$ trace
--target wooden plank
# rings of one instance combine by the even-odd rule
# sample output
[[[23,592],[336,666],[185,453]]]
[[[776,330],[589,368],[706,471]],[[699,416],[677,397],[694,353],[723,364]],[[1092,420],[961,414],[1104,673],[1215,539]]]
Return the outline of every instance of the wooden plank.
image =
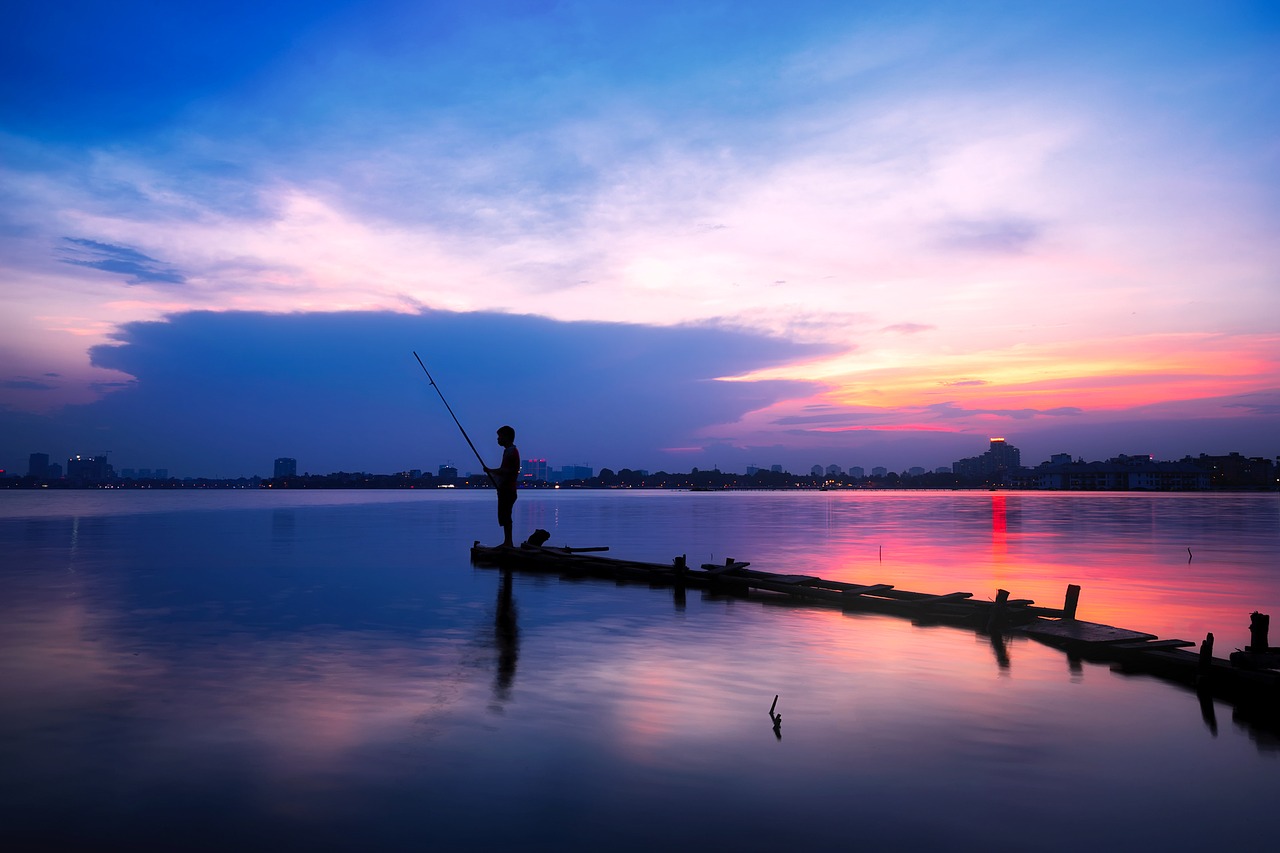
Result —
[[[1022,626],[1020,630],[1025,633],[1051,640],[1090,644],[1105,644],[1151,640],[1156,640],[1156,635],[1105,625],[1071,619],[1063,619],[1056,621],[1043,621]]]
[[[768,575],[762,578],[774,583],[797,585],[810,585],[820,579],[812,576],[798,575]]]
[[[940,603],[956,601],[961,601],[972,597],[972,593],[964,592],[955,592],[947,594],[926,596],[928,597],[909,600],[904,603],[914,606],[929,606]]]
[[[873,584],[861,586],[848,586],[841,590],[844,593],[854,596],[859,596],[878,593],[894,589],[893,585],[885,584]]]
[[[1192,647],[1196,645],[1196,642],[1177,639],[1164,639],[1139,642],[1122,642],[1111,644],[1111,648],[1128,651],[1138,651]]]

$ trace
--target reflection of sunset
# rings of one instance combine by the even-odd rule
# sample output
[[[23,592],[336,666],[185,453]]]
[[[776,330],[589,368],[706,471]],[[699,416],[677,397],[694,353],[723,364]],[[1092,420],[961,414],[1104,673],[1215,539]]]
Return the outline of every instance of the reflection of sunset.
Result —
[[[992,523],[992,557],[994,566],[999,569],[1003,568],[1007,554],[1007,535],[1006,496],[1002,493],[996,493],[991,495]],[[999,580],[1003,575],[1003,571],[998,571],[994,576]]]
[[[91,714],[123,702],[140,718],[166,720],[167,724],[130,730],[136,741],[125,744],[134,765],[158,771],[167,766],[174,752],[187,753],[187,761],[207,759],[194,756],[250,747],[262,778],[258,790],[266,808],[298,815],[298,788],[320,790],[333,784],[332,774],[372,747],[404,740],[415,723],[428,728],[452,726],[487,694],[487,686],[458,665],[459,649],[444,646],[434,660],[409,647],[385,647],[376,635],[336,631],[309,640],[294,638],[263,642],[224,636],[215,644],[194,646],[175,659],[173,647],[141,644],[117,633],[114,624],[120,617],[77,601],[41,609],[40,618],[6,618],[0,672],[6,684],[23,684],[23,691],[0,702],[0,715],[13,733],[75,711]],[[167,613],[131,615],[164,618]]]
[[[1013,599],[1032,599],[1040,606],[1061,607],[1068,583],[1082,586],[1078,618],[1175,638],[1199,640],[1212,630],[1222,646],[1241,647],[1248,642],[1247,615],[1255,609],[1280,608],[1276,587],[1235,570],[1233,554],[1197,545],[1205,534],[1176,526],[1171,515],[1198,498],[1189,495],[1059,494],[969,492],[930,497],[936,509],[923,513],[921,497],[902,494],[826,493],[830,519],[820,555],[802,543],[763,543],[766,552],[754,554],[753,567],[773,572],[780,567],[853,583],[890,583],[901,589],[930,593],[971,592],[975,599],[994,599],[997,589],[1008,589]],[[1195,559],[1189,563],[1187,547],[1194,545]]]

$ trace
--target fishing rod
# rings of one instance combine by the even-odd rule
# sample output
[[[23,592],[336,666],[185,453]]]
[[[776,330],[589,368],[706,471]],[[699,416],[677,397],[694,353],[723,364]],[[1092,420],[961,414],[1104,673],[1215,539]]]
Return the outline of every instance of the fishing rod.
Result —
[[[479,462],[486,472],[492,484],[497,488],[497,482],[486,466],[478,451],[437,385],[423,362],[415,350],[413,354],[425,373],[431,385],[435,389]]]

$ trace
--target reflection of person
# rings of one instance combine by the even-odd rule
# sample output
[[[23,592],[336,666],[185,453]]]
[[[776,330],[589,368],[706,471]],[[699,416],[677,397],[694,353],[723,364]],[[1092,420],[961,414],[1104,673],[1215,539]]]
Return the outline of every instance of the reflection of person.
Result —
[[[494,478],[498,496],[498,521],[504,531],[504,546],[513,547],[512,530],[513,525],[512,510],[517,497],[517,485],[520,472],[520,458],[518,448],[514,445],[515,429],[508,425],[504,425],[497,430],[497,443],[504,448],[501,464],[496,468],[485,467],[485,471]]]
[[[512,573],[508,570],[503,572],[498,594],[495,621],[495,643],[498,656],[494,693],[496,700],[503,701],[509,698],[516,671],[519,648],[517,612],[513,596],[513,582]]]

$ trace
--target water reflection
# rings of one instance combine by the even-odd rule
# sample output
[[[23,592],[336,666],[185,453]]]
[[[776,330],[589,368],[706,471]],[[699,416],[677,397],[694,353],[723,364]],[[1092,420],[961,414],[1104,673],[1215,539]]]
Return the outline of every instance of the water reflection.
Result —
[[[21,849],[54,845],[231,849],[406,848],[427,839],[443,849],[646,849],[703,845],[745,850],[832,847],[846,842],[849,821],[872,850],[927,845],[957,850],[956,825],[997,825],[1010,837],[1034,835],[1044,850],[1074,850],[1079,840],[1043,834],[1067,801],[1090,836],[1164,851],[1249,844],[1253,828],[1217,817],[1225,812],[1264,813],[1276,773],[1270,737],[1239,708],[1221,725],[1216,704],[1148,677],[1128,677],[1027,640],[897,619],[594,581],[577,582],[470,568],[465,558],[472,531],[490,529],[491,503],[478,499],[332,504],[130,514],[118,512],[0,521],[0,540],[13,558],[0,573],[0,704],[0,799],[6,835]],[[1248,599],[1272,595],[1265,510],[1218,538],[1202,510],[1183,503],[1094,511],[985,492],[962,500],[876,502],[830,497],[687,495],[664,499],[527,497],[567,544],[609,542],[620,555],[667,560],[696,547],[742,556],[761,568],[887,582],[928,591],[1045,590],[1056,604],[1067,582],[1085,581],[1082,613],[1094,616],[1116,592],[1132,592],[1165,620],[1193,611],[1184,590],[1243,590]],[[1184,554],[1160,559],[1172,518],[1191,518],[1211,578],[1170,574]],[[761,713],[777,695],[788,726],[763,730]],[[1177,825],[1139,818],[1172,803],[1179,805]],[[1097,550],[1095,582],[1076,573],[1081,553]],[[1223,603],[1244,638],[1250,610]],[[1073,540],[1084,516],[1092,539]]]
[[[510,698],[511,688],[515,677],[519,651],[519,631],[516,607],[513,594],[513,577],[511,571],[501,571],[494,625],[494,637],[497,654],[497,662],[494,689],[494,697],[497,702],[504,703]]]

